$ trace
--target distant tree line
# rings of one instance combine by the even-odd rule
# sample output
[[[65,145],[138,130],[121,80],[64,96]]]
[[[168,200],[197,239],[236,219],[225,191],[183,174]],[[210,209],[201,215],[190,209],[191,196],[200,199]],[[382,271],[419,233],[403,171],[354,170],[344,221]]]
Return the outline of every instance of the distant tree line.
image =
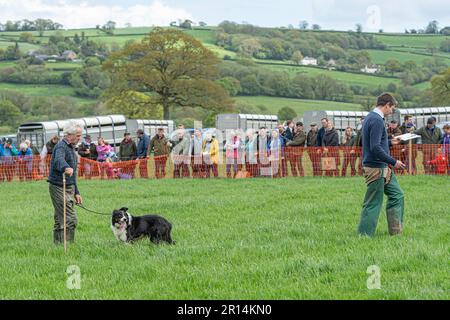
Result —
[[[225,49],[233,51],[243,55],[259,59],[290,60],[296,51],[300,51],[303,56],[308,56],[326,60],[330,59],[347,61],[351,60],[351,55],[357,54],[351,50],[375,49],[384,50],[385,45],[376,40],[374,36],[369,34],[351,32],[345,33],[321,32],[311,32],[302,30],[288,29],[263,28],[247,24],[238,24],[234,22],[225,21],[220,23],[215,34],[215,43]]]
[[[439,29],[439,22],[435,20],[431,21],[430,21],[426,27],[422,29],[405,29],[405,33],[408,34],[435,34],[450,35],[450,26],[447,26],[441,29]]]
[[[16,131],[18,126],[25,121],[43,121],[57,119],[74,118],[86,116],[107,114],[109,112],[104,105],[100,103],[84,104],[79,104],[74,98],[65,96],[42,97],[28,96],[14,90],[8,90],[4,89],[0,91],[0,133],[11,133]]]
[[[251,96],[258,96],[260,95],[278,97],[335,101],[359,103],[367,96],[372,98],[386,91],[396,93],[400,102],[408,102],[408,106],[421,105],[428,105],[430,100],[429,92],[425,90],[421,90],[409,85],[405,85],[399,86],[393,83],[372,87],[356,85],[347,85],[323,74],[313,77],[305,75],[300,72],[294,74],[290,74],[286,72],[276,71],[263,68],[249,61],[237,63],[233,63],[226,61],[220,65],[220,78],[218,81],[228,92],[232,96],[244,95]]]
[[[55,30],[63,29],[63,25],[57,22],[55,22],[49,19],[40,19],[32,20],[24,19],[22,20],[13,21],[9,20],[4,23],[0,23],[0,31],[6,31],[10,32],[21,31],[38,31],[42,37],[44,31]]]

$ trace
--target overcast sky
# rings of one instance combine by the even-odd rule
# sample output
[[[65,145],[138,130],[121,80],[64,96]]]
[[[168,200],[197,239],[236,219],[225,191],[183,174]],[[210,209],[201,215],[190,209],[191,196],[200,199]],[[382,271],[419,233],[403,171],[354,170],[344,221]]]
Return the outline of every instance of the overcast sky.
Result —
[[[98,24],[103,24],[109,20],[117,21],[119,28],[130,22],[132,26],[168,25],[172,21],[179,19],[190,19],[196,22],[203,21],[210,25],[216,25],[222,21],[229,20],[241,23],[245,21],[249,23],[261,26],[287,26],[291,24],[297,28],[300,20],[307,20],[310,25],[316,23],[324,29],[346,30],[355,29],[355,23],[361,23],[364,31],[377,31],[382,28],[385,32],[403,32],[405,28],[424,29],[429,21],[438,20],[440,28],[450,24],[450,0],[352,0],[208,0],[130,0],[126,1],[108,0],[0,0],[0,21],[25,19],[48,18],[60,23],[66,28],[75,28],[94,27]]]

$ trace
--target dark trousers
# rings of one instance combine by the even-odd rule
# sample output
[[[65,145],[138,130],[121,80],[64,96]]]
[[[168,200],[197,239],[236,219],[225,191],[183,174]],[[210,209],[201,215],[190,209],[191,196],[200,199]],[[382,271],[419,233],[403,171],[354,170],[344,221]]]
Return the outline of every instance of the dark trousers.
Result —
[[[185,163],[176,163],[174,166],[174,170],[173,177],[175,178],[179,178],[181,177],[186,178],[190,176],[189,168],[187,164]]]
[[[385,179],[381,177],[368,185],[361,214],[360,222],[358,228],[358,233],[361,235],[373,236],[377,226],[378,220],[383,202],[383,194],[387,195],[386,211],[388,226],[388,230],[391,235],[400,234],[403,228],[404,216],[404,194],[398,183],[397,178],[393,172],[389,183],[385,185]]]
[[[164,178],[166,174],[165,170],[166,168],[167,156],[157,156],[154,158],[155,166],[155,177],[158,179]]]
[[[148,177],[148,159],[146,158],[142,158],[144,159],[139,159],[139,165],[140,177],[143,178],[147,179]]]
[[[302,163],[302,153],[297,151],[295,151],[289,155],[289,159],[288,159],[290,164],[291,170],[292,175],[295,177],[299,175],[303,177],[304,175],[304,171]]]
[[[63,187],[57,186],[49,183],[49,191],[52,202],[54,209],[54,225],[53,229],[56,231],[64,229],[64,202]],[[78,221],[76,213],[74,208],[75,202],[75,190],[74,186],[66,186],[66,219],[67,229],[75,229]]]
[[[349,164],[351,168],[351,175],[352,177],[356,175],[356,155],[354,154],[348,153],[344,153],[344,160],[341,171],[341,176],[346,176],[347,168]]]
[[[217,179],[218,175],[218,165],[213,163],[214,164],[207,164],[205,163],[203,167],[204,167],[205,176],[206,178],[210,178],[210,172],[212,171],[213,174]]]

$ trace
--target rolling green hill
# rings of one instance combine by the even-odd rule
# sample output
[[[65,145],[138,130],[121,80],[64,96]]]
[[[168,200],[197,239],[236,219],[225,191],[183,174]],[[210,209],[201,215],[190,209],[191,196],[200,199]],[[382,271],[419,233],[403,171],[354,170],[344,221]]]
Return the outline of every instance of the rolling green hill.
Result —
[[[360,110],[361,106],[357,104],[332,101],[315,100],[295,99],[277,97],[255,96],[242,96],[234,98],[237,103],[241,102],[257,106],[265,106],[270,114],[277,114],[280,109],[284,107],[291,107],[300,117],[305,111],[312,110],[331,110],[329,111],[340,110],[345,111]]]
[[[378,34],[374,34],[375,38],[386,46],[388,50],[367,50],[373,63],[381,65],[390,59],[395,59],[402,63],[409,60],[415,61],[420,66],[424,60],[433,58],[428,50],[430,46],[438,48],[442,42],[450,37],[438,35]],[[286,72],[293,76],[298,73],[313,77],[322,74],[330,77],[345,85],[355,85],[372,89],[392,83],[398,86],[403,86],[399,78],[338,71],[316,67],[300,66],[292,65],[291,61],[253,59],[256,63],[257,67],[280,72]],[[88,38],[107,45],[123,46],[127,41],[140,41],[153,27],[117,28],[112,36],[101,30],[93,28],[55,31],[45,31],[41,38],[38,32],[30,32],[35,36],[34,40],[43,44],[48,43],[49,37],[59,32],[68,37],[72,37],[76,34],[81,37],[82,32]],[[325,101],[292,99],[277,97],[267,97],[263,96],[249,97],[236,97],[236,102],[244,102],[254,106],[263,105],[272,113],[276,113],[280,108],[288,106],[293,108],[300,116],[305,110],[318,109],[341,110],[356,110],[361,108],[357,103],[346,103]],[[70,96],[76,98],[79,103],[90,103],[96,100],[76,97],[74,90],[71,86],[53,85],[24,85],[5,83],[0,83],[0,89],[16,90],[31,96]],[[230,51],[216,45],[214,38],[215,26],[184,31],[200,41],[222,59],[226,56],[230,59],[237,59],[237,52]],[[62,62],[52,63],[46,62],[46,67],[56,74],[75,70],[82,67],[82,63],[70,63]],[[0,49],[4,49],[8,46],[14,45],[19,39],[21,32],[0,32]],[[22,51],[34,50],[39,48],[39,44],[19,42],[19,46]],[[442,57],[450,67],[450,54],[439,51],[434,54],[434,57]],[[414,85],[416,89],[424,90],[432,87],[428,81]],[[7,61],[0,61],[0,69],[13,66],[15,62]]]

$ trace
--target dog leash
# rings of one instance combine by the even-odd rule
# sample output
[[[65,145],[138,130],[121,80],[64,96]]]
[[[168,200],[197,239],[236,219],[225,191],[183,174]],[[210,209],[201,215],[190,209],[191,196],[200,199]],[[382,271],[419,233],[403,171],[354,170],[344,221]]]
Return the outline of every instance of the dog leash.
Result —
[[[87,211],[88,212],[90,212],[98,215],[111,216],[111,214],[109,213],[103,213],[94,211],[87,208],[81,204],[75,204],[79,207]]]

